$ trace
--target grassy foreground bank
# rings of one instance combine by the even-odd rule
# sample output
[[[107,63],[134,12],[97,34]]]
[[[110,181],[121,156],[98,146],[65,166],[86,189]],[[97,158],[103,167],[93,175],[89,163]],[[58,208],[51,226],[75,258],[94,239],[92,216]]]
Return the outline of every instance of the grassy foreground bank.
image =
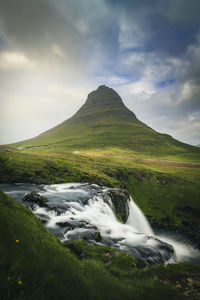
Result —
[[[6,195],[0,192],[0,241],[1,245],[0,250],[0,295],[2,300],[5,299],[147,299],[169,299],[198,299],[198,289],[195,287],[200,283],[199,278],[200,270],[200,266],[177,264],[165,266],[166,265],[160,265],[142,270],[137,270],[134,258],[124,253],[119,253],[109,247],[92,246],[80,241],[71,242],[64,247],[57,238],[51,235],[44,227],[40,220],[35,217],[30,210],[22,206]]]

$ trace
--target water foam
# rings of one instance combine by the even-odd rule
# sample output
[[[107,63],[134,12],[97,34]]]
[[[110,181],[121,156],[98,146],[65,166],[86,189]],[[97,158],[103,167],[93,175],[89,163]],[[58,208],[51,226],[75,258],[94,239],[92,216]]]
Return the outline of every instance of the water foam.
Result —
[[[128,224],[134,227],[136,231],[152,236],[154,235],[154,233],[147,219],[144,215],[140,209],[133,200],[131,197],[131,200],[129,204],[129,216],[127,221],[127,225]]]
[[[127,252],[135,256],[138,256],[145,260],[148,255],[148,261],[159,262],[166,262],[170,257],[166,255],[167,251],[163,246],[166,242],[174,247],[178,261],[190,261],[193,257],[200,262],[200,251],[193,246],[187,243],[182,239],[176,236],[164,234],[160,235],[154,233],[146,218],[140,209],[132,199],[130,199],[129,208],[129,216],[126,224],[122,224],[116,217],[114,207],[111,199],[107,195],[105,200],[105,195],[108,188],[101,188],[96,185],[91,185],[76,183],[63,183],[65,184],[41,185],[22,184],[14,185],[1,185],[0,188],[10,195],[18,201],[22,203],[22,199],[25,192],[36,191],[48,198],[48,208],[43,208],[36,205],[34,209],[35,215],[46,217],[46,222],[45,226],[54,233],[58,235],[63,242],[88,236],[89,241],[92,241],[92,232],[96,231],[100,232],[103,241],[95,242],[93,239],[93,243],[111,246],[119,250]],[[59,223],[64,223],[66,222],[72,225],[67,228],[60,227]],[[95,191],[101,189],[100,193]],[[170,262],[173,260],[171,256]]]

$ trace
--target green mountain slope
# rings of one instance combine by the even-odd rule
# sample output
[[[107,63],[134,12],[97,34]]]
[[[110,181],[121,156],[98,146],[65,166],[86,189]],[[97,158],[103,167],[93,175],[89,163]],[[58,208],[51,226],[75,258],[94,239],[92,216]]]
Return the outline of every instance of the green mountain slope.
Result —
[[[138,120],[134,113],[127,108],[118,94],[111,88],[101,85],[98,89],[89,94],[85,103],[74,116],[55,127],[41,134],[35,138],[19,143],[13,144],[12,147],[40,147],[45,146],[51,148],[57,148],[73,150],[96,150],[116,153],[120,152],[140,155],[162,157],[173,157],[178,155],[183,159],[200,160],[200,148],[182,143],[174,139],[170,136],[166,134],[162,134],[157,132]]]

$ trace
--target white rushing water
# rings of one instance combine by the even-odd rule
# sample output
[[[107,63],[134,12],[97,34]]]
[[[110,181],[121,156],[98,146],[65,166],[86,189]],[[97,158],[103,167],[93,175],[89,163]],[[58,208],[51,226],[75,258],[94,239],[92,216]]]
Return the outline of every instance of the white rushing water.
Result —
[[[146,234],[152,236],[154,235],[153,231],[148,221],[140,209],[133,200],[132,197],[129,206],[129,216],[127,221],[127,225],[128,224],[132,226],[139,232],[145,233]]]
[[[143,213],[133,200],[128,201],[129,211],[129,215],[126,224],[119,222],[115,215],[115,209],[107,187],[102,188],[96,185],[92,185],[75,183],[67,183],[67,184],[41,185],[22,184],[14,185],[0,185],[0,188],[21,203],[25,194],[31,191],[35,191],[48,198],[48,207],[44,207],[34,206],[34,213],[42,219],[45,223],[46,228],[53,232],[64,242],[77,239],[85,239],[89,242],[101,245],[107,245],[115,248],[121,251],[125,251],[137,257],[141,265],[160,262],[173,262],[174,260],[169,244],[173,246],[175,250],[176,256],[179,261],[190,261],[195,257],[196,261],[200,260],[200,252],[192,246],[179,237],[167,234],[155,235],[151,227]],[[100,233],[101,238],[96,240],[95,233]]]
[[[56,223],[68,222],[71,224],[78,222],[85,222],[91,226],[97,227],[104,239],[114,239],[121,250],[127,241],[133,246],[137,244],[146,242],[146,234],[144,234],[131,224],[124,224],[118,221],[112,209],[112,205],[111,201],[109,206],[103,199],[100,194],[99,196],[94,196],[93,199],[89,199],[88,204],[83,206],[82,203],[74,202],[67,202],[67,210],[63,213],[58,216],[56,212],[48,211],[48,209],[37,206],[34,214],[46,214],[50,217],[50,221],[46,225],[47,228],[52,230],[59,229],[59,225]],[[80,233],[87,231],[87,228],[78,228],[71,230],[67,231],[62,239],[64,241],[73,239],[73,235],[77,236]]]
[[[195,262],[200,263],[200,251],[193,245],[188,241],[184,241],[184,238],[181,236],[173,234],[165,233],[166,234],[162,233],[163,234],[157,234],[156,237],[161,240],[172,245],[175,250],[176,260],[179,262]]]

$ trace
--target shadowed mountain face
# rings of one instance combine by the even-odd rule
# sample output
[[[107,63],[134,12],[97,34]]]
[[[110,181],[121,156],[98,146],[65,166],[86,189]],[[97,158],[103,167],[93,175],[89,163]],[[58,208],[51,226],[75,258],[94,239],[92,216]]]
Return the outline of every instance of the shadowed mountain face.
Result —
[[[20,143],[14,144],[12,146],[20,146],[27,147],[47,145],[54,148],[62,148],[72,150],[86,150],[103,149],[109,151],[109,149],[126,152],[133,152],[137,154],[154,155],[164,156],[193,151],[196,152],[197,148],[182,143],[165,134],[161,134],[155,131],[137,119],[134,113],[125,106],[120,96],[113,90],[113,89],[103,85],[99,87],[94,91],[89,94],[85,103],[74,116],[55,127],[43,133],[37,137]]]
[[[114,116],[116,117],[116,121],[118,120],[122,120],[127,121],[127,119],[132,120],[136,118],[134,113],[127,108],[124,104],[120,96],[111,88],[104,86],[100,86],[97,90],[90,93],[85,103],[80,109],[74,116],[72,119],[89,121],[91,118],[93,121],[97,121],[102,118]]]

